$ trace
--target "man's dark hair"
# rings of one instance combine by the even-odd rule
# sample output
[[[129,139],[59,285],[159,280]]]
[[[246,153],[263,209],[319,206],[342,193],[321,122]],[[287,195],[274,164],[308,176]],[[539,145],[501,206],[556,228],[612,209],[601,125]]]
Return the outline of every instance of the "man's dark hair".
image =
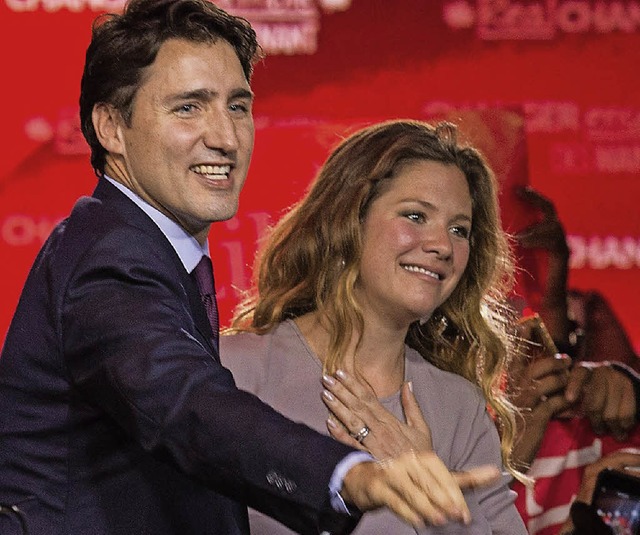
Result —
[[[161,46],[167,39],[176,38],[206,43],[223,39],[233,47],[240,61],[246,80],[250,81],[254,64],[262,56],[255,32],[245,19],[233,16],[217,7],[207,0],[131,0],[122,14],[105,14],[95,21],[92,31],[92,40],[87,50],[80,94],[80,116],[82,132],[91,149],[91,163],[98,177],[104,173],[106,151],[99,142],[92,121],[92,112],[95,105],[102,102],[111,104],[120,111],[125,121],[130,124],[133,100],[140,85],[145,68],[153,63]]]

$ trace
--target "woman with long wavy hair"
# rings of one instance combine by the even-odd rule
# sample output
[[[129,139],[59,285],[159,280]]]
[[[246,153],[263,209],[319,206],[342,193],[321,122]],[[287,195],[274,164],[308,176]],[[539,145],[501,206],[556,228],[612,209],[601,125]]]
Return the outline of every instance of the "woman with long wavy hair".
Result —
[[[397,120],[368,126],[347,138],[330,155],[306,195],[271,230],[258,255],[254,288],[240,306],[229,336],[221,337],[222,362],[232,370],[239,387],[253,392],[282,413],[382,458],[407,450],[432,449],[449,471],[456,472],[487,463],[497,465],[505,474],[497,484],[464,492],[471,515],[470,525],[437,521],[420,533],[526,534],[507,484],[512,476],[520,477],[510,458],[514,434],[514,410],[500,386],[513,349],[512,317],[504,301],[512,283],[513,266],[507,238],[500,225],[495,178],[478,150],[457,143],[455,126],[445,122],[434,126],[417,121]],[[355,533],[416,533],[385,511],[366,514]],[[286,529],[257,513],[251,513],[252,533],[289,533]]]

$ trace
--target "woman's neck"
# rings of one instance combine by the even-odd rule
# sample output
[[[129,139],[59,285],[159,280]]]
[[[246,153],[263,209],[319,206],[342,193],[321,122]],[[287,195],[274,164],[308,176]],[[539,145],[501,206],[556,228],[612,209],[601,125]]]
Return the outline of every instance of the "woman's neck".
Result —
[[[362,378],[370,384],[379,398],[387,397],[397,392],[404,381],[405,351],[405,343],[406,331],[389,330],[368,328],[365,322],[364,334],[356,353],[356,347],[358,343],[358,333],[353,333],[349,346],[343,361],[339,367]],[[318,358],[324,363],[328,352],[330,339],[328,331],[319,319],[316,313],[310,313],[295,319],[297,326]]]

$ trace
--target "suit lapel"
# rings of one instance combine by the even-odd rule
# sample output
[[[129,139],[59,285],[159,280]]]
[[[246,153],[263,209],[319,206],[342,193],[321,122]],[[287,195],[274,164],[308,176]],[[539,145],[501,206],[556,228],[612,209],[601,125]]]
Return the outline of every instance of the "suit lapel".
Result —
[[[166,266],[176,273],[184,292],[183,297],[187,304],[193,318],[194,324],[200,336],[199,341],[207,347],[214,359],[219,362],[219,356],[212,343],[212,329],[210,324],[196,284],[185,268],[175,250],[158,226],[132,201],[114,186],[104,179],[100,179],[93,195],[97,199],[103,202],[111,209],[117,212],[122,220],[141,229],[146,233],[150,235],[150,239],[162,249],[165,257],[170,258],[172,266]]]

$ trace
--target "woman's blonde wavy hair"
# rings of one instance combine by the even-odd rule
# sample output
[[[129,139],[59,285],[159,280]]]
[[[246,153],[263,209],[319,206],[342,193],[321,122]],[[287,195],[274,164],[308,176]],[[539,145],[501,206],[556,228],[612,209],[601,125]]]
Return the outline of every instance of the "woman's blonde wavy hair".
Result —
[[[353,293],[359,276],[362,245],[362,223],[372,202],[385,190],[401,163],[411,160],[428,160],[458,167],[466,177],[471,195],[473,220],[468,264],[459,283],[451,295],[428,320],[411,324],[406,339],[407,344],[439,368],[461,375],[481,388],[500,430],[502,458],[506,468],[518,479],[526,479],[513,465],[510,454],[515,436],[515,409],[506,397],[502,382],[509,361],[515,350],[514,317],[506,303],[506,297],[512,286],[514,269],[508,238],[501,228],[495,176],[477,149],[457,144],[456,126],[449,123],[430,124],[411,120],[395,120],[369,126],[355,133],[339,144],[324,164],[307,194],[274,227],[261,247],[256,262],[254,286],[238,308],[230,331],[267,332],[284,320],[317,310],[330,335],[330,347],[324,363],[326,373],[332,373],[342,365],[352,333],[363,331],[363,316]]]

